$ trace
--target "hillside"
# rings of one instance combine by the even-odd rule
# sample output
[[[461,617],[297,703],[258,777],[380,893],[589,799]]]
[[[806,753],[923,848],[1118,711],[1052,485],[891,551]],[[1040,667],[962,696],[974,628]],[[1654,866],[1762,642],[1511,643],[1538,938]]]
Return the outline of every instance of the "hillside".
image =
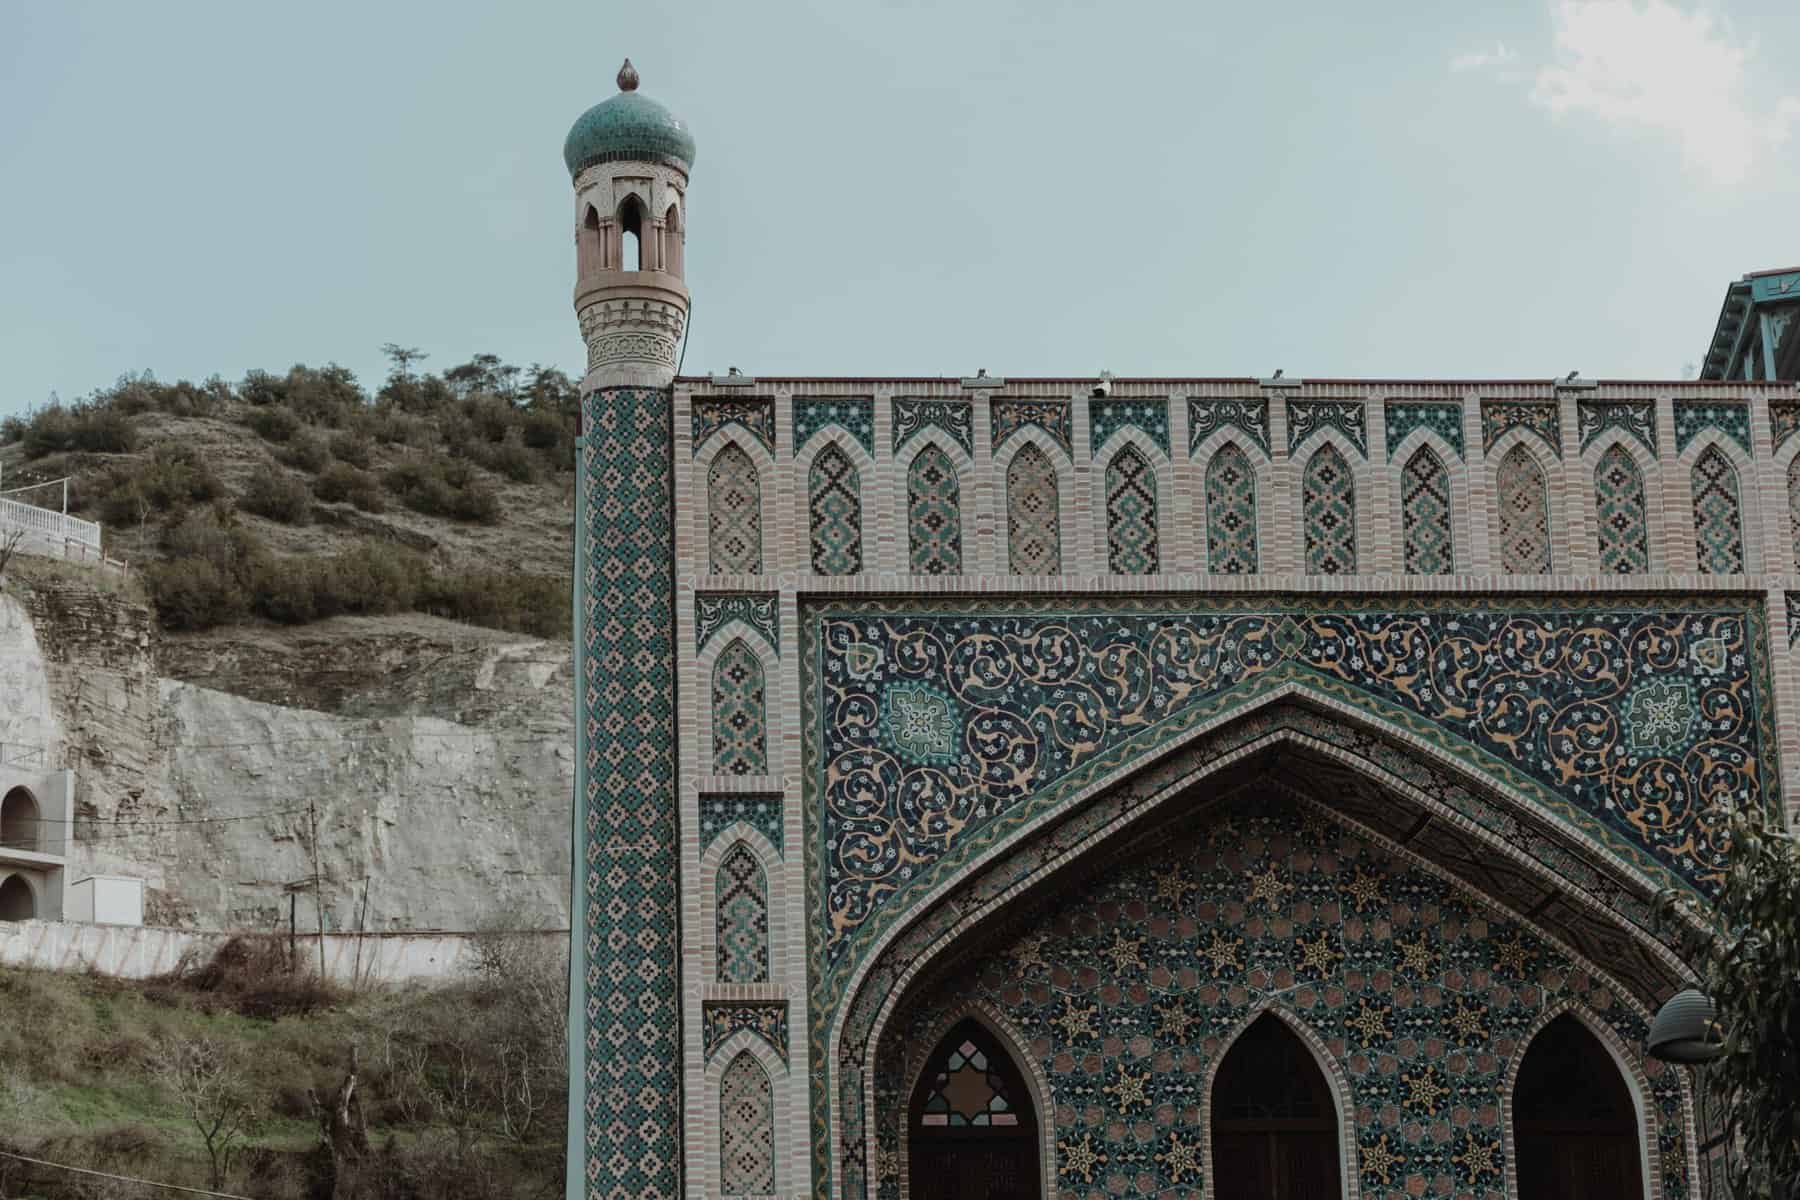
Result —
[[[254,371],[239,382],[161,383],[148,375],[130,378],[74,404],[52,406],[0,424],[0,478],[12,498],[55,508],[62,495],[54,480],[67,477],[71,513],[104,524],[107,554],[139,567],[163,629],[192,631],[256,621],[290,626],[340,615],[375,615],[412,610],[537,636],[565,637],[577,393],[568,377],[543,367],[524,371],[480,355],[439,375],[397,371],[371,395],[344,368],[295,366],[282,375]]]

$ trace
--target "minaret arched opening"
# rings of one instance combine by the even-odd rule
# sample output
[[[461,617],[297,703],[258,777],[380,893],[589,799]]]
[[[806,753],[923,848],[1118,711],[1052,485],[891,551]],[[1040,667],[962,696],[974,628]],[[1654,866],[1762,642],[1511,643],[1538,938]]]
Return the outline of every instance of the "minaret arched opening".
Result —
[[[578,277],[585,277],[605,268],[605,258],[602,228],[597,210],[590,204],[586,209],[577,237]]]
[[[1599,1040],[1576,1018],[1566,1013],[1547,1024],[1532,1041],[1520,1066],[1512,1098],[1519,1195],[1539,1200],[1640,1200],[1644,1196],[1636,1108],[1619,1068]]]
[[[1327,1082],[1307,1045],[1281,1019],[1265,1012],[1238,1037],[1219,1066],[1212,1085],[1212,1174],[1215,1200],[1262,1200],[1267,1197],[1338,1197],[1341,1193],[1336,1108]]]
[[[662,270],[679,278],[683,273],[683,249],[681,219],[678,206],[671,202],[665,214],[662,235],[663,241]]]
[[[629,195],[617,210],[620,230],[620,269],[626,271],[637,271],[642,269],[643,253],[642,241],[645,222],[643,206],[635,195]]]

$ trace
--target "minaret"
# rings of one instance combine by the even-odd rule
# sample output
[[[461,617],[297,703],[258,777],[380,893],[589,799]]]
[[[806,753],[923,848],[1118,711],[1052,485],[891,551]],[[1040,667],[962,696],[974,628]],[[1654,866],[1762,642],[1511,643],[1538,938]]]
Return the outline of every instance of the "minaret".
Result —
[[[568,1197],[675,1200],[683,1191],[675,693],[672,383],[690,299],[682,279],[686,186],[696,147],[684,126],[663,106],[637,92],[638,76],[627,59],[618,76],[619,93],[581,115],[563,147],[576,192],[577,278],[574,301],[587,352],[576,497],[574,595],[576,783],[572,828]]]

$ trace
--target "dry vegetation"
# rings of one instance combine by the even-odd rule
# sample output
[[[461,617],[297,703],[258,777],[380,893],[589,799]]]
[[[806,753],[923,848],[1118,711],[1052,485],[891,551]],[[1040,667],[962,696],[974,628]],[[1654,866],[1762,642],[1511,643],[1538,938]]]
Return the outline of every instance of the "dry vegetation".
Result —
[[[104,524],[108,553],[138,565],[165,629],[192,630],[255,619],[292,624],[338,615],[415,611],[545,637],[565,636],[576,408],[576,387],[558,370],[521,370],[484,355],[437,375],[410,372],[416,355],[397,348],[396,370],[372,396],[344,368],[295,366],[283,375],[252,372],[239,382],[161,383],[145,373],[82,400],[0,422],[0,456],[9,488],[69,476],[71,512]]]
[[[476,972],[451,986],[351,995],[289,968],[286,945],[277,939],[245,938],[230,944],[214,960],[147,984],[0,967],[0,1150],[112,1173],[277,1200],[393,1200],[552,1196],[560,1193],[566,1082],[563,960],[495,933],[483,939]],[[115,1200],[167,1193],[0,1159],[0,1197]]]

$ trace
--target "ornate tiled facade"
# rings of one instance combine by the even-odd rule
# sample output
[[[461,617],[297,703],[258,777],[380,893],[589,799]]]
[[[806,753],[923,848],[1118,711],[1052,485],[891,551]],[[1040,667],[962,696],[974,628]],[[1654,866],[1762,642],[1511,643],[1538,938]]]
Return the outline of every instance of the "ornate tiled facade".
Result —
[[[1247,457],[1235,444],[1225,443],[1213,456],[1206,473],[1205,504],[1209,571],[1221,574],[1255,574],[1258,569],[1258,518],[1255,474]]]
[[[759,472],[747,453],[740,446],[728,445],[714,457],[708,472],[708,522],[711,565],[712,574],[759,574],[762,566],[762,504]]]
[[[935,445],[927,445],[914,459],[907,476],[907,508],[909,543],[909,565],[912,573],[922,575],[956,575],[962,572],[961,495],[955,467],[946,453]]]
[[[1331,1088],[1344,1179],[1359,1197],[1517,1194],[1516,1074],[1539,1033],[1569,1013],[1603,1043],[1639,1113],[1647,1200],[1696,1197],[1695,1112],[1689,1081],[1643,1057],[1648,1015],[1695,976],[1696,921],[1656,907],[1666,889],[1711,897],[1726,865],[1729,814],[1796,807],[1800,633],[1800,400],[1755,383],[1234,379],[676,378],[689,307],[683,276],[693,138],[645,96],[621,96],[584,113],[567,143],[578,218],[575,309],[586,347],[576,533],[576,804],[573,822],[570,1195],[609,1200],[718,1196],[902,1200],[914,1136],[928,1118],[959,1135],[1007,1127],[1032,1139],[1045,1196],[1200,1195],[1215,1175],[1216,1068],[1268,1012]],[[641,269],[624,270],[620,238],[638,235]]]
[[[1635,462],[1622,445],[1616,444],[1603,454],[1593,472],[1596,501],[1596,526],[1601,570],[1617,574],[1642,574],[1650,570],[1648,521],[1643,478]]]
[[[1347,464],[1333,445],[1321,445],[1308,461],[1302,481],[1302,511],[1307,573],[1314,575],[1353,574],[1357,569],[1356,499],[1354,477]]]
[[[1106,472],[1106,497],[1109,571],[1118,575],[1149,575],[1157,573],[1160,559],[1158,537],[1157,489],[1154,468],[1134,447],[1124,446],[1109,462]]]
[[[836,446],[827,446],[814,458],[809,470],[810,562],[815,575],[851,575],[861,571],[863,562],[860,474],[846,454]]]
[[[1443,463],[1429,447],[1422,446],[1412,455],[1402,473],[1402,532],[1404,569],[1408,574],[1427,575],[1451,574],[1454,570],[1454,556],[1450,480]]]
[[[1715,445],[1703,452],[1693,467],[1691,478],[1697,561],[1700,571],[1718,574],[1735,574],[1744,571],[1744,556],[1738,476],[1731,463]]]
[[[1007,535],[1009,568],[1013,574],[1023,576],[1059,574],[1061,567],[1061,511],[1058,480],[1054,466],[1046,454],[1035,445],[1025,445],[1012,457],[1006,472]]]

